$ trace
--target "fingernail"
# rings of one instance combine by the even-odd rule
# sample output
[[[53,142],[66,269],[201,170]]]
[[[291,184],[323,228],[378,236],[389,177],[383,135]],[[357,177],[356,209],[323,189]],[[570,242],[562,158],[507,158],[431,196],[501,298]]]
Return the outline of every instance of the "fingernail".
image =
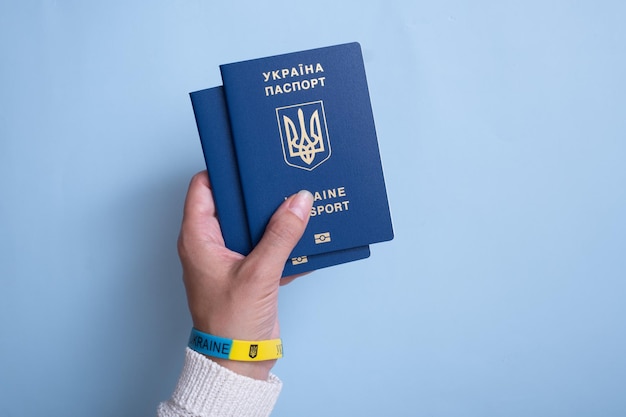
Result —
[[[305,221],[308,217],[310,213],[310,209],[313,202],[313,196],[308,190],[302,190],[295,194],[289,203],[288,208],[293,213],[302,220]]]

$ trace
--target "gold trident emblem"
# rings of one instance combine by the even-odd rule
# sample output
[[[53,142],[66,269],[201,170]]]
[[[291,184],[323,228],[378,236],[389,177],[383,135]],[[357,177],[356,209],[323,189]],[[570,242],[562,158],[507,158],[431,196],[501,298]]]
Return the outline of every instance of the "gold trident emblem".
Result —
[[[299,122],[300,132],[299,136],[294,123],[289,117],[283,115],[283,119],[286,133],[290,157],[300,157],[303,162],[309,165],[314,161],[316,154],[325,151],[324,143],[321,131],[320,120],[318,110],[315,110],[311,116],[309,123],[309,129],[307,134],[306,126],[302,109],[298,109],[297,113]]]

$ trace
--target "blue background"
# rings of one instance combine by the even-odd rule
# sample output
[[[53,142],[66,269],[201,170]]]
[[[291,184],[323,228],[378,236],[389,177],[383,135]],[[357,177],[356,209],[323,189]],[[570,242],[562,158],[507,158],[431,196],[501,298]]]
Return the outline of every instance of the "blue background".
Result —
[[[188,92],[220,84],[218,64],[352,41],[362,43],[396,233],[395,241],[374,246],[371,259],[314,273],[281,290],[281,320],[287,355],[274,370],[286,382],[274,416],[529,416],[614,416],[626,414],[626,303],[626,166],[626,5],[617,1],[439,1],[212,2],[208,1],[0,1],[0,416],[153,416],[158,401],[168,398],[176,382],[190,325],[175,246],[188,179],[204,166]]]

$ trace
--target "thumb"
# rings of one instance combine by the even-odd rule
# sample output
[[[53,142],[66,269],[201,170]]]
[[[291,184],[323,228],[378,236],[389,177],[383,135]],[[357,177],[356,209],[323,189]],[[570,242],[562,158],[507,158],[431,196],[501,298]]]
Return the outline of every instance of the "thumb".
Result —
[[[285,264],[290,254],[302,236],[308,223],[313,197],[309,191],[303,190],[287,198],[276,211],[268,223],[263,237],[251,253],[247,256],[246,261],[262,276],[280,277]]]

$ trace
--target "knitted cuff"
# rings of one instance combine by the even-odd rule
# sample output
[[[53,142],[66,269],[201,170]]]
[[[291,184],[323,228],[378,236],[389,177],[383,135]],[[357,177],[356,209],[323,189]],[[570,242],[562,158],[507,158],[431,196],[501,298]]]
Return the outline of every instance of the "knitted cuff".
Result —
[[[282,382],[272,373],[267,381],[260,381],[237,374],[217,364],[206,357],[187,348],[184,366],[172,398],[159,406],[158,414],[160,417],[181,416],[221,416],[264,417],[269,416],[274,406],[282,387]]]

